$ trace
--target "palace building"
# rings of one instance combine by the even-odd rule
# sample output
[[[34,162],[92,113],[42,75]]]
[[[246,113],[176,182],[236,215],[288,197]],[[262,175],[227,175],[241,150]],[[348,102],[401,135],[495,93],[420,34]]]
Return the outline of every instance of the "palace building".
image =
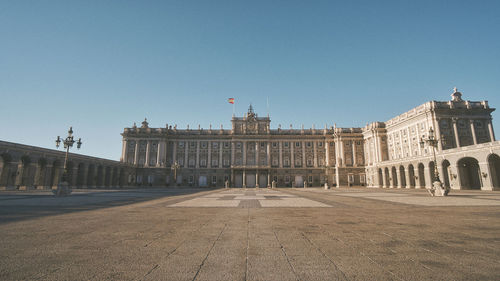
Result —
[[[150,128],[146,119],[142,125],[124,129],[121,162],[136,169],[134,174],[129,175],[129,181],[137,185],[154,186],[204,186],[223,187],[227,181],[231,187],[269,187],[273,181],[277,187],[323,186],[325,182],[330,186],[348,186],[353,185],[375,187],[410,188],[429,188],[435,176],[433,148],[422,142],[433,133],[438,142],[435,148],[438,172],[444,184],[454,189],[482,189],[489,190],[500,188],[500,142],[495,141],[491,115],[495,108],[490,108],[487,101],[474,102],[462,100],[461,93],[455,90],[450,101],[430,101],[385,122],[373,122],[362,128],[338,128],[334,126],[322,129],[310,128],[271,128],[271,117],[258,117],[251,105],[244,117],[232,117],[232,129],[210,128],[179,129],[176,125],[162,128]]]

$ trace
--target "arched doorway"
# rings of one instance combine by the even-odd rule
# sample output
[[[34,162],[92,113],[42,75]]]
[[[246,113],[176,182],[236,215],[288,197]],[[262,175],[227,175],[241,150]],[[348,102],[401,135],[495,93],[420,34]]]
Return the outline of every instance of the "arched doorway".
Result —
[[[396,187],[398,186],[398,182],[397,173],[396,167],[392,167],[391,171],[392,175],[392,182],[391,186],[395,188]]]
[[[379,187],[383,187],[383,173],[381,168],[379,168],[378,171],[378,185]]]
[[[460,185],[461,189],[481,189],[481,185],[480,172],[478,161],[474,158],[470,157],[466,157],[459,160],[457,164],[458,164],[458,176],[460,180]]]
[[[488,156],[488,162],[489,172],[491,179],[493,188],[500,188],[500,157],[496,154],[492,154]]]
[[[425,188],[426,184],[425,179],[425,173],[424,169],[425,169],[423,164],[421,163],[419,163],[418,166],[418,177],[419,187],[421,188]]]
[[[58,185],[59,183],[60,177],[63,171],[63,167],[61,167],[61,163],[57,160],[54,160],[52,166],[51,171],[50,182],[50,186],[53,187]]]
[[[450,186],[449,172],[450,166],[450,162],[447,160],[443,160],[442,165],[442,177],[441,179],[445,187],[449,188]]]
[[[400,179],[401,183],[400,183],[402,188],[407,188],[406,176],[404,166],[401,165],[399,168],[400,174]]]
[[[436,180],[435,173],[435,165],[434,161],[430,161],[428,165],[429,169],[429,173],[430,185],[432,185],[432,183]]]
[[[408,167],[408,171],[409,179],[408,178],[409,184],[409,188],[415,188],[416,184],[415,179],[415,174],[414,167],[411,163]]]

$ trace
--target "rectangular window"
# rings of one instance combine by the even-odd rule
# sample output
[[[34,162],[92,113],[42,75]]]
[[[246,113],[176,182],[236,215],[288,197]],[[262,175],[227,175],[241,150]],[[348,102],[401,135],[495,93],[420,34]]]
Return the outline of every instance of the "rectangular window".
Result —
[[[195,148],[196,146],[196,142],[190,142],[190,146],[191,148]]]
[[[290,181],[290,176],[286,175],[285,178],[285,183],[289,183]]]
[[[312,176],[308,176],[308,182],[310,185],[313,181],[313,177]]]
[[[207,161],[205,159],[201,159],[200,162],[200,166],[202,167],[206,167],[207,165]]]
[[[284,142],[283,145],[284,143],[284,147],[289,147],[289,142]]]
[[[318,142],[318,146],[321,147],[323,147],[323,142]]]
[[[218,142],[212,142],[212,147],[216,149],[218,148],[219,144]]]
[[[194,180],[194,176],[192,175],[190,175],[188,181],[189,184],[193,184]]]
[[[184,147],[184,142],[183,141],[179,141],[178,144],[179,147],[182,148]]]
[[[284,163],[283,163],[285,167],[290,167],[290,160],[287,158],[285,158],[284,161]]]
[[[217,182],[217,176],[212,176],[212,184],[216,184]]]
[[[229,148],[230,146],[229,142],[224,142],[224,148]]]
[[[295,146],[298,147],[302,146],[301,145],[301,143],[299,142],[295,142]]]
[[[217,167],[218,165],[218,160],[212,160],[212,165],[213,167]]]
[[[277,148],[278,147],[278,143],[277,142],[273,142],[272,144],[273,148]]]
[[[311,167],[312,165],[313,167],[313,160],[312,159],[308,159],[307,162],[307,166]]]
[[[265,142],[261,142],[260,145],[261,148],[265,148],[266,143]]]
[[[223,161],[225,167],[228,167],[229,165],[229,160],[228,159],[224,159],[224,163]]]
[[[312,145],[312,143],[311,142],[307,142],[306,145],[309,149]]]
[[[207,148],[207,142],[201,142],[201,147],[203,148]]]

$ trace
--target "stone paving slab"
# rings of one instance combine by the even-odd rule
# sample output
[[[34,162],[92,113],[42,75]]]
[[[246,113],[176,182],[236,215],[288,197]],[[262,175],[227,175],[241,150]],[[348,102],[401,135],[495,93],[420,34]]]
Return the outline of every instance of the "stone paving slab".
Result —
[[[254,190],[184,190],[163,192],[143,190],[140,197],[132,200],[137,192],[101,192],[102,196],[84,195],[45,201],[39,205],[37,198],[27,196],[20,200],[17,194],[5,196],[0,192],[0,275],[1,280],[265,280],[500,280],[500,206],[476,206],[466,205],[452,206],[399,203],[390,200],[420,199],[429,202],[437,198],[428,197],[424,190],[400,190],[338,189],[334,191],[308,188],[302,189]],[[500,193],[467,191],[455,193],[446,199],[470,199],[495,202]],[[231,207],[204,207],[205,202],[233,202],[239,205]],[[302,201],[312,205],[323,204],[331,207],[290,207],[293,201]],[[256,205],[289,201],[287,207],[268,208]],[[262,196],[266,199],[231,200],[237,196]],[[177,204],[196,204],[189,207],[171,207]],[[468,205],[468,201],[458,201]]]
[[[282,192],[276,190],[262,189],[257,189],[250,191],[247,189],[242,189],[238,191],[230,190],[225,190],[220,192],[214,193],[171,205],[168,207],[227,207],[250,208],[258,208],[262,207],[266,208],[287,207],[331,207],[330,205],[305,198],[300,198],[295,195]]]

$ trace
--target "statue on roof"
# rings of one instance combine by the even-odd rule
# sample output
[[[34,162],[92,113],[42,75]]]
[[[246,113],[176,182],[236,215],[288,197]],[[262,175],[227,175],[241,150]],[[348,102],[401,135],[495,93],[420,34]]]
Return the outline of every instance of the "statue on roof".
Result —
[[[461,97],[462,97],[462,93],[457,90],[457,87],[454,87],[454,91],[451,95],[452,99],[452,101],[456,102],[460,102],[463,101]]]
[[[145,118],[143,122],[142,123],[141,129],[142,128],[148,128],[148,124],[150,123],[147,122],[147,118]]]

